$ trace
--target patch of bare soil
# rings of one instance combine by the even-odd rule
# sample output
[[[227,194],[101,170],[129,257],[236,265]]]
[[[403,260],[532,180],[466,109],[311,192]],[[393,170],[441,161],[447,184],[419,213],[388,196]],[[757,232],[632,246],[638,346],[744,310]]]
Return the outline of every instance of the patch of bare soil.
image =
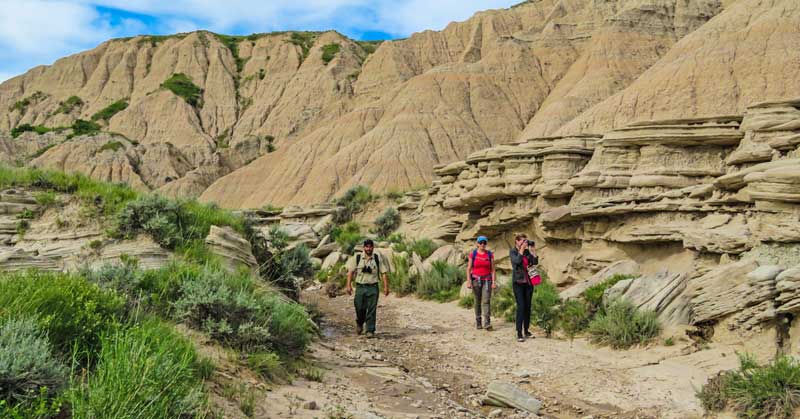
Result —
[[[617,351],[592,345],[583,339],[572,341],[544,338],[541,334],[523,343],[516,342],[514,326],[499,319],[493,321],[495,330],[490,332],[474,328],[471,311],[460,308],[454,303],[440,304],[409,297],[381,297],[378,314],[378,336],[374,339],[356,336],[352,300],[349,296],[329,298],[323,290],[309,290],[302,296],[306,302],[316,304],[325,315],[324,337],[311,348],[310,362],[325,372],[320,383],[302,379],[264,391],[258,397],[255,417],[274,418],[469,418],[488,417],[519,418],[536,416],[510,409],[482,406],[480,401],[490,381],[498,380],[514,384],[543,402],[540,418],[699,418],[704,414],[694,393],[712,373],[737,365],[733,348],[712,346],[702,351],[690,351],[687,344],[664,346],[660,344],[626,351]]]

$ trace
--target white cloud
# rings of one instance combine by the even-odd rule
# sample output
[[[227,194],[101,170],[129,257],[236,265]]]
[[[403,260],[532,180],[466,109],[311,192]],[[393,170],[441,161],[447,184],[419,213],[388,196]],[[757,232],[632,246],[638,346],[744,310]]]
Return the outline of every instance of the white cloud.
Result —
[[[245,33],[300,29],[316,30],[333,29],[355,36],[370,31],[386,32],[396,36],[406,36],[425,29],[442,29],[451,21],[463,20],[479,10],[508,6],[520,0],[170,0],[0,0],[0,7],[4,11],[0,16],[0,77],[8,78],[38,64],[48,64],[60,57],[91,48],[109,38],[148,33],[167,33],[206,29],[223,33]],[[128,12],[115,18],[112,13],[98,13],[98,6]],[[137,15],[146,16],[140,20]]]

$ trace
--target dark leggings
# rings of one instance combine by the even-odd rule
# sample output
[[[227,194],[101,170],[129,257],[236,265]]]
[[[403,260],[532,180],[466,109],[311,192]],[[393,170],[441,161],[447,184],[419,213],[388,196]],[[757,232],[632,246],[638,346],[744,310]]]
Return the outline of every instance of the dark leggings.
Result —
[[[513,288],[516,304],[516,330],[518,335],[522,335],[523,331],[528,331],[530,326],[531,310],[531,303],[533,290],[533,286],[529,284],[523,284],[513,283]]]

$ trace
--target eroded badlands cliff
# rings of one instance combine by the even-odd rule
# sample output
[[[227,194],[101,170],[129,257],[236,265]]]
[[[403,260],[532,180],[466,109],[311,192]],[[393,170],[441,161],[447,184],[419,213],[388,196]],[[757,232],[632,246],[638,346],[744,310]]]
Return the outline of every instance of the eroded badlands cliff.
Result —
[[[67,138],[71,130],[0,139],[5,160],[25,162],[34,156],[33,165],[84,172],[97,179],[126,181],[140,188],[183,196],[199,196],[232,208],[322,202],[353,185],[366,184],[377,190],[404,190],[425,185],[433,178],[433,166],[453,162],[484,148],[547,135],[596,134],[644,120],[739,114],[751,103],[795,97],[800,89],[799,64],[800,8],[794,0],[618,0],[610,2],[543,0],[525,2],[511,9],[482,12],[464,22],[451,24],[441,32],[425,31],[405,39],[376,45],[350,40],[336,33],[278,33],[233,38],[202,32],[164,37],[141,37],[109,41],[96,48],[32,70],[0,85],[0,131],[9,132],[29,123],[31,129],[64,127],[95,117],[101,131]],[[199,94],[167,88],[174,75],[185,75]],[[118,113],[100,112],[119,102],[128,105]]]

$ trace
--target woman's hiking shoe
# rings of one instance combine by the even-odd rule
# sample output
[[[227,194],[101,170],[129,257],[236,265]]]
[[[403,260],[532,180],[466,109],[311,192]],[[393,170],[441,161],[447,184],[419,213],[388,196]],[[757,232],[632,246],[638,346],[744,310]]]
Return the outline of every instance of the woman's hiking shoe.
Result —
[[[482,326],[481,319],[477,319],[476,322],[476,327],[477,329],[481,329],[483,328]]]
[[[357,335],[361,335],[363,331],[363,326],[361,325],[357,325],[356,329],[356,333]]]
[[[525,338],[534,338],[534,337],[531,332],[527,331],[525,331],[524,334]]]
[[[520,336],[518,336],[517,339],[518,342],[523,342],[525,341],[524,337]]]
[[[366,337],[369,339],[375,338],[376,337],[375,332],[368,332],[370,331],[366,332]]]
[[[490,324],[488,324],[483,328],[487,331],[492,331],[493,329],[492,325]]]

